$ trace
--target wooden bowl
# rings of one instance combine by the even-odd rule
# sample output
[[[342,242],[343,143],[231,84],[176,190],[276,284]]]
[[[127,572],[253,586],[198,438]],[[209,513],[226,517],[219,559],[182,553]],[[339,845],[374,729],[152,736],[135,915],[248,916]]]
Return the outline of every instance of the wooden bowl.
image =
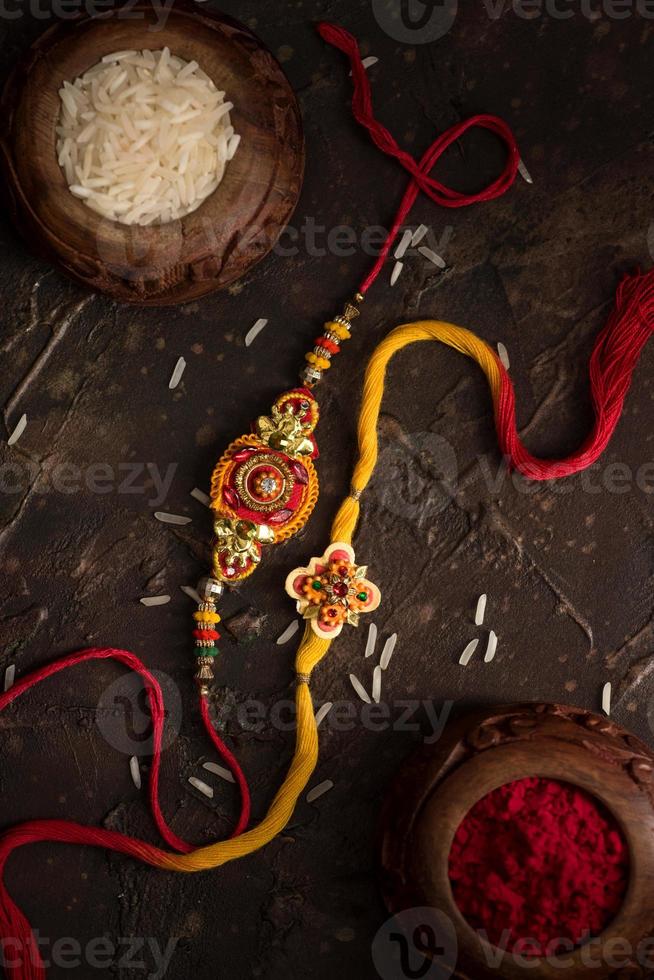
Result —
[[[120,10],[94,18],[82,16],[71,22],[56,25],[40,37],[6,83],[1,101],[0,152],[11,214],[30,245],[73,278],[119,300],[149,305],[164,305],[188,301],[228,285],[241,276],[271,249],[298,202],[304,167],[304,148],[300,113],[294,94],[278,63],[258,39],[239,23],[223,16],[206,15],[178,0],[159,30],[153,4],[130,5],[130,18],[120,17]],[[235,105],[231,120],[243,139],[218,188],[197,210],[180,220],[157,227],[128,226],[100,217],[71,194],[56,157],[56,127],[60,109],[58,91],[64,80],[72,81],[110,52],[128,49],[160,49],[166,46],[186,60],[196,60]]]
[[[433,908],[452,926],[456,942],[441,946],[456,945],[457,951],[436,975],[470,979],[564,978],[574,980],[611,977],[620,980],[652,976],[653,952],[649,949],[649,970],[636,960],[615,966],[615,940],[627,941],[635,952],[642,941],[654,933],[654,754],[640,740],[610,720],[584,710],[557,704],[527,703],[486,709],[453,722],[437,745],[420,749],[401,769],[385,801],[380,826],[381,889],[389,911],[396,914],[408,909]],[[630,852],[630,878],[621,910],[601,935],[592,940],[593,957],[584,956],[582,947],[565,955],[565,961],[529,960],[505,956],[500,966],[491,966],[497,953],[464,919],[454,900],[448,876],[448,860],[453,838],[463,818],[477,801],[501,785],[530,776],[549,778],[577,785],[607,806],[621,828]]]

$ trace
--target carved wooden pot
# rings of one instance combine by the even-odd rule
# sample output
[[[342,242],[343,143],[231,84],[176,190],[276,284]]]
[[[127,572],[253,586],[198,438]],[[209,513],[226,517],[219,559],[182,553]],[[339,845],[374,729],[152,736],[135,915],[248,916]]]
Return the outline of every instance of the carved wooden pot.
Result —
[[[0,107],[0,155],[9,207],[18,228],[34,249],[79,282],[121,300],[146,305],[162,305],[188,301],[225,286],[240,277],[272,248],[295,208],[300,192],[304,167],[304,144],[299,110],[295,96],[277,61],[252,33],[229,17],[200,13],[196,5],[177,0],[161,27],[151,3],[130,4],[129,17],[121,16],[121,8],[93,19],[84,15],[53,26],[38,39],[5,84]],[[160,49],[166,46],[187,61],[196,60],[234,104],[232,124],[243,139],[218,188],[196,211],[179,220],[157,227],[129,226],[101,218],[70,193],[56,156],[56,127],[60,109],[58,91],[64,80],[72,81],[110,52],[129,49]]]
[[[437,955],[450,960],[432,960],[441,969],[433,976],[453,976],[467,980],[542,978],[634,980],[654,976],[654,940],[647,942],[654,933],[654,754],[645,744],[609,719],[578,708],[555,704],[525,703],[484,709],[453,722],[436,745],[422,748],[402,767],[385,800],[380,827],[381,888],[386,905],[393,914],[415,908],[433,908],[440,919],[453,927],[454,943],[445,943]],[[630,852],[630,877],[622,908],[602,934],[590,941],[592,948],[579,948],[556,961],[550,957],[528,962],[507,954],[497,966],[497,951],[478,935],[464,919],[455,902],[449,882],[448,860],[454,833],[469,810],[479,799],[500,786],[532,775],[575,784],[608,807],[621,829]],[[421,950],[430,956],[428,943]]]

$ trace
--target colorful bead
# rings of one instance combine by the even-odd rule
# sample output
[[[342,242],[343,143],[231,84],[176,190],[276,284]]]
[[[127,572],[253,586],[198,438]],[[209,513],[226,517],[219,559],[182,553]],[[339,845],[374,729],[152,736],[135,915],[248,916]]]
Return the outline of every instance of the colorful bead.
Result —
[[[198,611],[193,614],[194,619],[199,622],[216,623],[222,619],[218,613],[211,611]]]
[[[340,353],[340,345],[329,338],[325,336],[317,337],[314,342],[317,347],[322,347],[334,355]]]
[[[204,639],[216,640],[220,638],[220,634],[216,630],[210,629],[194,629],[191,634],[197,639],[203,640]]]
[[[348,340],[351,336],[351,332],[345,325],[334,321],[329,321],[324,324],[326,330],[328,330],[342,340]]]

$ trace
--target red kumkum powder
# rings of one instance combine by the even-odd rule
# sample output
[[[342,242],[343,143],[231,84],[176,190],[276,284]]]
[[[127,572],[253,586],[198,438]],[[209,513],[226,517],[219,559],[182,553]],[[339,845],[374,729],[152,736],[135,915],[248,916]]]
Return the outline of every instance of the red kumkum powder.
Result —
[[[553,954],[563,941],[569,949],[602,932],[621,908],[629,873],[628,846],[616,821],[601,803],[573,785],[543,778],[525,778],[502,786],[478,801],[461,823],[455,835],[449,858],[449,875],[454,897],[463,916],[475,930],[483,930],[491,944],[510,951],[519,944],[522,955]]]

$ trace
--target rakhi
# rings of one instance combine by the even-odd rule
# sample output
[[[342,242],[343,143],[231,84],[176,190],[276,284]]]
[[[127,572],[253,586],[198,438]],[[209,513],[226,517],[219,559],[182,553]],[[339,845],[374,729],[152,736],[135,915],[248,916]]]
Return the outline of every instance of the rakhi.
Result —
[[[438,138],[418,163],[399,148],[388,131],[373,118],[368,80],[354,38],[336,26],[320,24],[321,36],[346,54],[352,65],[354,114],[381,150],[397,158],[412,178],[382,252],[351,303],[325,327],[306,359],[301,386],[280,395],[270,413],[256,421],[254,431],[231,444],[214,470],[211,492],[216,534],[212,572],[203,582],[194,628],[201,715],[213,743],[230,765],[241,790],[241,813],[233,837],[194,849],[169,830],[157,800],[164,710],[162,692],[155,678],[132,653],[111,648],[88,649],[58,660],[18,681],[0,700],[0,711],[43,680],[71,667],[94,660],[114,659],[140,674],[145,684],[153,722],[153,756],[149,792],[155,822],[170,851],[118,833],[62,820],[29,821],[10,829],[0,839],[0,935],[7,958],[14,947],[17,959],[8,959],[4,974],[12,980],[42,980],[46,973],[30,925],[4,886],[4,868],[9,857],[19,846],[40,841],[66,842],[108,848],[167,871],[194,872],[214,868],[261,848],[284,828],[319,759],[317,729],[309,686],[312,673],[346,623],[356,625],[361,615],[376,609],[381,597],[365,566],[357,563],[352,545],[362,495],[375,468],[378,448],[377,424],[388,365],[395,353],[412,343],[436,340],[475,360],[487,377],[492,397],[499,445],[509,464],[534,481],[568,476],[592,464],[604,450],[618,422],[636,363],[654,327],[654,272],[626,277],[619,286],[614,310],[596,342],[590,361],[591,394],[596,421],[580,449],[561,461],[541,460],[527,452],[516,429],[514,390],[510,379],[494,349],[467,329],[440,321],[426,320],[397,327],[376,349],[367,367],[358,426],[358,455],[350,490],[333,520],[330,543],[323,553],[287,575],[286,590],[308,622],[295,661],[297,724],[295,753],[286,777],[262,821],[247,831],[249,795],[242,771],[211,725],[208,696],[218,636],[217,604],[227,584],[240,581],[256,569],[265,546],[285,540],[305,524],[317,499],[318,484],[313,461],[317,455],[314,431],[319,418],[314,389],[347,338],[365,293],[377,277],[397,233],[421,189],[442,206],[458,207],[500,196],[513,184],[519,164],[518,148],[506,124],[492,116],[479,116],[457,125]],[[428,174],[440,155],[471,126],[487,127],[505,141],[509,155],[503,174],[480,194],[467,196],[445,187]]]

